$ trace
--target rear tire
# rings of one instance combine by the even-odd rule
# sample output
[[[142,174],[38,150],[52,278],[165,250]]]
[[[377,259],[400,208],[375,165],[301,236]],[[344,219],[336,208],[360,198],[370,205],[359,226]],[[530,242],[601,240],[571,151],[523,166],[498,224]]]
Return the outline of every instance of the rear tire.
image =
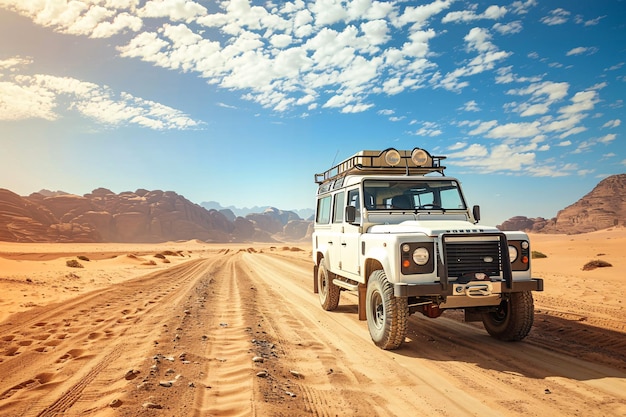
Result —
[[[482,313],[482,320],[485,328],[490,335],[497,339],[505,341],[517,341],[521,340],[527,336],[533,324],[534,318],[534,306],[532,293],[529,291],[521,292],[511,293],[509,297],[502,300],[496,312]]]
[[[320,303],[323,309],[327,311],[335,310],[338,306],[340,297],[340,288],[332,282],[334,275],[327,270],[325,264],[325,259],[322,259],[319,264],[317,277],[318,283],[318,288]]]
[[[376,345],[382,349],[391,350],[399,348],[404,341],[407,332],[408,320],[408,305],[406,297],[394,297],[393,286],[389,283],[383,270],[377,270],[371,274],[367,285],[366,300],[366,316],[368,328],[372,339]]]

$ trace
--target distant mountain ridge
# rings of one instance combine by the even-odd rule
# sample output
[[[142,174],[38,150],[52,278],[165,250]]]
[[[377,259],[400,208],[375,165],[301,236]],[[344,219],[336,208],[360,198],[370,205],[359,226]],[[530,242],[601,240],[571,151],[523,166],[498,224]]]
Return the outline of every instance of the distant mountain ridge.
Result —
[[[304,221],[295,213],[267,207],[262,213],[251,213],[243,217],[204,207],[193,203],[177,193],[169,191],[139,189],[134,192],[129,191],[116,194],[106,188],[98,188],[90,193],[80,196],[58,191],[45,190],[23,197],[5,189],[0,189],[0,241],[25,242],[157,242],[198,239],[209,242],[222,242],[299,240],[311,235],[311,222]]]
[[[553,219],[537,218],[529,218],[522,216],[517,216],[509,219],[497,227],[501,230],[522,230],[539,233],[577,234],[595,231],[617,226],[626,226],[626,174],[618,174],[606,178],[596,185],[593,190],[574,203],[559,211]]]
[[[205,202],[201,202],[200,205],[205,208],[209,210],[213,209],[221,212],[227,210],[229,210],[236,216],[246,217],[248,214],[257,213],[262,213],[266,210],[274,207],[268,206],[254,206],[250,208],[245,207],[241,208],[236,207],[231,205],[226,207],[222,206],[219,202],[213,201],[209,201]],[[310,209],[292,209],[287,211],[297,214],[301,219],[308,220],[312,220],[312,216],[314,215],[314,210],[309,208]]]

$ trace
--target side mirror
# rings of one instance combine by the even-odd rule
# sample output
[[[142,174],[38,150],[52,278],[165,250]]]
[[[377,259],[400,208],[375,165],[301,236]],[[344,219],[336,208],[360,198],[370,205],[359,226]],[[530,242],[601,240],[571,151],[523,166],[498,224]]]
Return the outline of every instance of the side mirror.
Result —
[[[356,208],[353,206],[347,206],[345,210],[345,219],[347,223],[354,223],[356,218]]]
[[[480,221],[480,206],[476,205],[474,205],[473,208],[473,216],[475,221],[478,222]]]

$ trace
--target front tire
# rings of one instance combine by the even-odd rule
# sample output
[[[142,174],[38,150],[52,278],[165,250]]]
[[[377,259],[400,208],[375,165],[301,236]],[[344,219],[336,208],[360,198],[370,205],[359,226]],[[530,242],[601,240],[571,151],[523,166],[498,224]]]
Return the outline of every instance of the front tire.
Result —
[[[334,275],[327,270],[325,264],[325,259],[322,259],[319,265],[317,278],[318,282],[318,288],[320,303],[323,309],[327,311],[331,311],[337,309],[340,297],[340,288],[332,282]]]
[[[517,341],[521,340],[527,336],[533,324],[534,318],[534,306],[532,293],[529,291],[512,293],[508,298],[503,299],[496,311],[482,314],[482,320],[485,328],[490,335],[497,339],[505,341]]]
[[[404,341],[407,332],[408,322],[408,305],[406,297],[394,297],[393,286],[389,283],[383,270],[377,270],[371,274],[367,285],[366,298],[366,316],[368,328],[372,339],[377,346],[386,350],[391,350],[399,348]]]

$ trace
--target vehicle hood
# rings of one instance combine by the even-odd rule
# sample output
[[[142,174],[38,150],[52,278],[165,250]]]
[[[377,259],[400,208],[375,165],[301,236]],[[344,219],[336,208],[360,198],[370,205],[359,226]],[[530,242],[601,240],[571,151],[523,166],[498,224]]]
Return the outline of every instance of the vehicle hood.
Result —
[[[368,229],[367,233],[386,234],[402,234],[417,233],[429,236],[437,236],[443,233],[467,233],[496,232],[500,231],[496,227],[470,223],[471,222],[456,220],[431,220],[425,221],[411,220],[407,220],[397,224],[374,225]]]

